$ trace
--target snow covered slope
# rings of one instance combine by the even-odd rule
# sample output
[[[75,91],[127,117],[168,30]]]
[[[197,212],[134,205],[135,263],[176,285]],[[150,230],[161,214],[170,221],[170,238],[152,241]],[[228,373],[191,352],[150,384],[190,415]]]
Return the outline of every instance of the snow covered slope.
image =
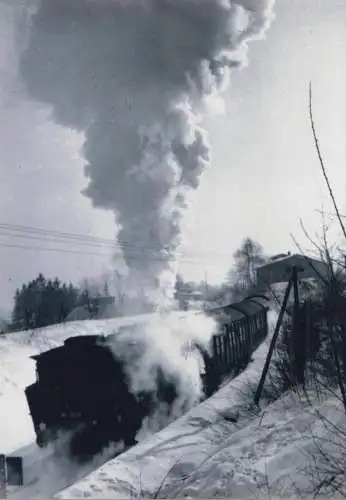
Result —
[[[30,336],[27,332],[9,335],[0,339],[0,412],[2,420],[0,438],[3,450],[24,456],[25,488],[9,488],[9,498],[45,498],[55,494],[56,498],[128,498],[158,495],[159,490],[164,496],[219,497],[231,496],[242,497],[267,497],[268,493],[288,495],[297,491],[309,493],[312,486],[312,456],[316,451],[316,439],[327,441],[329,447],[335,446],[332,436],[333,429],[345,426],[345,415],[337,398],[330,398],[312,405],[288,393],[269,406],[262,404],[262,409],[254,407],[252,403],[253,391],[258,382],[271,336],[254,352],[253,361],[243,373],[227,383],[214,396],[159,432],[143,440],[140,444],[115,458],[118,449],[109,449],[87,466],[73,466],[59,450],[39,449],[32,443],[34,436],[22,389],[34,379],[33,365],[28,355],[61,344],[66,337],[82,334],[107,333],[122,325],[151,321],[156,315],[146,315],[141,317],[112,320],[79,322],[47,328]],[[320,417],[321,413],[327,417],[332,430],[328,432]],[[276,313],[270,313],[269,320],[272,331],[276,320]],[[182,318],[188,313],[181,313]]]
[[[25,387],[35,381],[35,366],[30,356],[57,346],[61,345],[65,339],[72,336],[94,334],[111,334],[120,327],[128,325],[161,324],[162,316],[158,314],[146,314],[138,316],[103,320],[71,322],[35,330],[8,334],[0,336],[0,452],[9,455],[15,455],[23,457],[24,478],[24,488],[9,488],[9,494],[15,498],[24,498],[41,495],[50,495],[66,487],[93,470],[121,450],[113,448],[106,450],[91,463],[85,466],[73,466],[66,459],[63,446],[58,450],[51,448],[39,449],[35,442],[35,436],[24,392]],[[163,320],[173,324],[178,320],[183,322],[196,313],[190,312],[174,312],[165,315]]]
[[[152,321],[159,315],[156,314],[148,314],[132,317],[128,317],[104,320],[71,322],[35,330],[8,334],[0,336],[0,420],[1,424],[0,441],[0,451],[7,454],[34,441],[35,437],[24,393],[24,388],[35,381],[35,366],[30,356],[57,346],[61,345],[65,339],[71,336],[94,334],[109,334],[122,325],[129,325]],[[173,313],[183,318],[188,313]]]
[[[111,461],[78,483],[57,495],[58,498],[80,498],[84,497],[103,498],[132,498],[143,494],[150,497],[155,495],[161,484],[169,485],[169,490],[179,489],[182,479],[190,475],[194,476],[203,465],[209,463],[215,453],[219,452],[223,447],[227,438],[236,432],[239,427],[243,427],[257,417],[257,411],[252,407],[251,390],[258,382],[268,348],[269,337],[254,353],[253,360],[245,371],[227,384],[213,396],[167,427]],[[271,330],[273,330],[276,314],[271,312],[270,317]]]
[[[262,404],[262,408],[256,408],[252,403],[253,390],[257,385],[270,340],[270,336],[255,352],[253,361],[244,372],[227,384],[212,397],[158,433],[150,437],[135,447],[120,455],[72,486],[57,494],[55,498],[150,498],[165,497],[220,498],[233,496],[239,498],[266,497],[270,494],[286,496],[311,493],[314,484],[319,444],[327,443],[327,452],[337,458],[340,435],[334,435],[336,428],[346,435],[345,413],[338,399],[329,397],[320,402],[316,400],[312,403],[289,392],[270,405]],[[273,330],[275,317],[272,313],[270,324]],[[328,419],[322,423],[321,415]]]

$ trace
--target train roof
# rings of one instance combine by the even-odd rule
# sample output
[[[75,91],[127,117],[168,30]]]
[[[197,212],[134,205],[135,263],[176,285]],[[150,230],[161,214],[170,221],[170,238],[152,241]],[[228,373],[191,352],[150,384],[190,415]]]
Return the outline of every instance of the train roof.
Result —
[[[83,349],[101,344],[108,338],[101,334],[97,335],[82,335],[70,337],[65,340],[63,345],[56,347],[29,357],[36,361],[43,358],[54,357],[61,354],[62,352],[66,352],[66,348],[71,349]]]
[[[68,338],[64,341],[64,345],[70,347],[76,347],[89,345],[99,343],[97,342],[102,342],[105,338],[105,336],[100,334],[101,335],[94,334],[92,335],[85,335],[73,336]]]
[[[61,353],[63,346],[59,346],[40,353],[35,355],[30,356],[30,358],[36,361],[43,358],[43,357],[46,358],[50,357],[51,358],[56,356]]]
[[[260,294],[253,294],[240,301],[236,303],[226,304],[217,308],[213,308],[208,311],[209,313],[215,315],[222,314],[230,315],[232,321],[240,319],[247,316],[250,316],[264,309],[268,310],[268,297],[264,295]]]

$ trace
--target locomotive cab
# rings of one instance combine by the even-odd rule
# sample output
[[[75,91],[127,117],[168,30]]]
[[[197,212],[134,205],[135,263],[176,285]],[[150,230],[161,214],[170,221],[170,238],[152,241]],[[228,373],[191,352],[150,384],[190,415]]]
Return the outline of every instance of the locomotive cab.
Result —
[[[60,432],[70,432],[75,436],[85,436],[79,439],[82,448],[90,445],[90,434],[100,444],[106,444],[110,441],[119,441],[123,439],[126,445],[135,444],[135,436],[141,425],[141,412],[135,396],[130,393],[121,361],[116,358],[107,345],[103,336],[93,335],[66,339],[64,345],[31,357],[36,363],[37,382],[24,389],[39,446],[44,446],[49,442],[56,439]]]

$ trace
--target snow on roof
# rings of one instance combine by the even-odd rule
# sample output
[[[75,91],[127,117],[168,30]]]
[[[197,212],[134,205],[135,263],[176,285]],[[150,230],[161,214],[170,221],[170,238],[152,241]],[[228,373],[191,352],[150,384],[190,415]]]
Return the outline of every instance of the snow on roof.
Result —
[[[277,283],[287,282],[289,279],[294,265],[298,268],[298,275],[299,279],[313,278],[328,277],[329,271],[327,264],[320,260],[307,256],[299,254],[285,255],[284,257],[273,260],[261,266],[256,269],[257,280],[259,284],[270,285]]]

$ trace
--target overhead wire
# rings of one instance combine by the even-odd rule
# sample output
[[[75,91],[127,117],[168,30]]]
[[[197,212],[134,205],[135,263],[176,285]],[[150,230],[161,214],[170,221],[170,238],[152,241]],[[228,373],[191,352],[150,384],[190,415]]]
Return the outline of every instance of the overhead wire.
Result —
[[[108,238],[103,238],[90,235],[84,235],[76,233],[71,233],[28,226],[4,223],[0,223],[0,231],[13,231],[25,233],[30,233],[55,236],[64,239],[76,241],[80,241],[94,243],[101,243],[112,246],[116,245],[122,248],[130,248],[142,250],[146,250],[151,252],[155,250],[153,247],[143,247],[118,238],[115,240]],[[198,252],[197,255],[206,256],[216,256],[228,259],[228,255],[224,254],[225,255],[216,254],[213,252]],[[169,250],[169,247],[164,246],[163,249]],[[195,251],[193,255],[196,255]]]
[[[42,247],[19,244],[0,242],[0,248],[15,248],[25,250],[34,250],[38,252],[55,252],[79,255],[89,255],[101,257],[110,257],[114,260],[119,260],[125,258],[114,253],[106,252],[94,252],[86,250],[78,250],[63,248]],[[146,255],[144,260],[155,261],[169,261],[174,262],[177,258],[174,256],[162,256]],[[205,266],[215,265],[215,262],[208,262],[189,259],[183,259],[179,258],[179,263],[185,263],[194,265]],[[143,259],[143,255],[138,254],[130,255],[127,252],[126,257],[127,261]]]
[[[84,235],[76,233],[69,233],[60,231],[43,229],[30,226],[19,225],[4,223],[0,223],[0,236],[43,241],[53,243],[61,243],[65,245],[81,245],[92,248],[103,249],[112,249],[113,253],[111,255],[115,258],[115,251],[119,249],[126,252],[126,258],[132,259],[137,258],[143,257],[143,254],[150,254],[145,256],[146,259],[157,260],[176,260],[175,256],[164,255],[162,252],[168,249],[159,250],[132,244],[123,240],[115,239],[101,238],[89,235]],[[40,251],[59,251],[69,253],[75,253],[95,255],[108,255],[105,253],[101,253],[61,249],[55,249],[44,247],[31,247],[28,245],[19,245],[0,242],[0,247],[7,247],[29,249]],[[180,262],[184,262],[192,264],[209,265],[215,262],[215,257],[221,259],[217,255],[213,254],[213,260],[208,262],[204,262],[200,259],[212,254],[200,252],[187,259],[181,257],[185,255],[189,256],[189,252],[180,252],[176,254]],[[196,259],[199,254],[201,257]],[[225,261],[227,256],[224,256]]]

